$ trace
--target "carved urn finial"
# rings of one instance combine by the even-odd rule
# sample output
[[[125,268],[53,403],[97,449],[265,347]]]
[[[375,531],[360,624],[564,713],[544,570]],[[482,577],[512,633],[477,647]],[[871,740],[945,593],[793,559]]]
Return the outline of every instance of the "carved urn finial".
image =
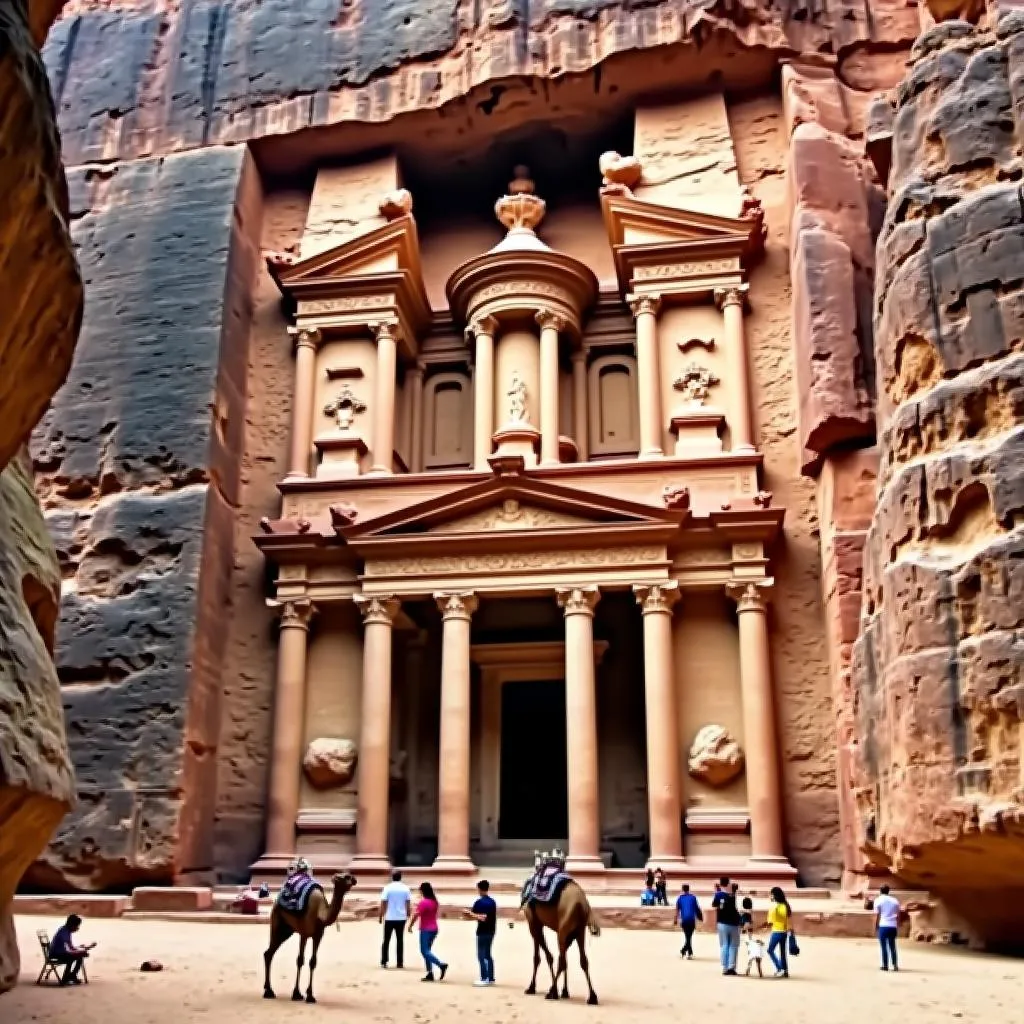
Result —
[[[523,165],[519,165],[514,168],[514,178],[509,184],[509,193],[495,203],[495,213],[498,219],[508,230],[510,235],[515,233],[534,235],[537,227],[543,218],[546,210],[546,202],[535,194],[535,184],[529,176],[529,168]]]

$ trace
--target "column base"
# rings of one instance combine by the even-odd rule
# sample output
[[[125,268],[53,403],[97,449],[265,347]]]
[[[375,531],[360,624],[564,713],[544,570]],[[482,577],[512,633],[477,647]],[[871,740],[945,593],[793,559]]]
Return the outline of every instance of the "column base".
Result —
[[[747,443],[736,446],[733,450],[736,454],[748,455],[757,453],[757,450],[753,444]]]
[[[672,854],[673,855],[652,855],[647,859],[646,869],[653,870],[660,867],[663,869],[688,867],[688,862],[684,856]]]
[[[371,874],[389,872],[393,869],[389,858],[386,854],[356,854],[349,863],[349,868],[355,875],[359,870]]]
[[[432,870],[439,872],[455,874],[477,874],[477,868],[473,861],[467,856],[437,856],[432,865]]]
[[[283,478],[283,482],[306,480],[312,479],[308,473],[298,471],[288,471]]]
[[[571,856],[566,857],[566,871],[570,874],[588,875],[604,874],[607,870],[602,859],[596,856]]]
[[[382,476],[393,475],[391,469],[383,466],[371,466],[367,471],[365,475],[370,476]]]
[[[746,868],[752,872],[756,872],[763,877],[774,882],[787,882],[796,880],[798,871],[784,855],[751,855],[747,861]]]

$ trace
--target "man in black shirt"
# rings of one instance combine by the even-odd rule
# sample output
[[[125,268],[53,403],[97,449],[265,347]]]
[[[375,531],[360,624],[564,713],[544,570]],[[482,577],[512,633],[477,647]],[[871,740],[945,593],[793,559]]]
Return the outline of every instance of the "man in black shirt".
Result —
[[[716,887],[711,907],[716,911],[717,932],[719,940],[722,971],[724,975],[735,976],[740,940],[740,914],[737,905],[738,884],[730,884],[728,877],[722,877]]]
[[[494,967],[491,949],[496,930],[497,910],[496,902],[489,894],[489,882],[482,879],[477,885],[479,896],[467,915],[477,921],[477,954],[480,967],[480,980],[474,983],[478,987],[494,985]]]

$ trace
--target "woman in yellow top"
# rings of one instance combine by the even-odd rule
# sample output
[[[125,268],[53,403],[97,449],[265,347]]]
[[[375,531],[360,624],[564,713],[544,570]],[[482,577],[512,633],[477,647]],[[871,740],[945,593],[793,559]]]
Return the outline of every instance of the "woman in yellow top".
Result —
[[[767,951],[775,967],[775,977],[788,977],[787,941],[791,923],[791,909],[782,889],[776,886],[771,889],[770,894],[772,902],[767,915],[767,922],[771,930]]]

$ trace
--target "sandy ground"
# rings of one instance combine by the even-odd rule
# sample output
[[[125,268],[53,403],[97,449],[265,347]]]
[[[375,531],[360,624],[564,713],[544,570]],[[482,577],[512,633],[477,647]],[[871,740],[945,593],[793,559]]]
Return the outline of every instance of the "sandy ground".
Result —
[[[452,965],[445,983],[424,984],[415,936],[407,936],[405,971],[378,968],[379,932],[374,922],[349,922],[325,934],[316,977],[317,1006],[290,1002],[297,941],[283,947],[272,972],[278,1000],[262,1000],[262,956],[266,931],[259,925],[150,922],[123,920],[86,922],[80,937],[100,943],[89,965],[91,984],[77,988],[35,987],[39,961],[34,931],[60,923],[33,916],[16,921],[24,959],[21,985],[0,999],[0,1020],[7,1024],[191,1024],[247,1024],[328,1021],[332,1024],[452,1022],[634,1024],[641,1013],[645,1021],[709,1020],[708,1011],[727,1021],[784,1020],[788,1024],[926,1024],[952,1021],[1024,1024],[1024,961],[972,954],[964,951],[904,943],[902,971],[896,975],[880,973],[875,944],[867,940],[805,939],[789,980],[722,978],[713,935],[697,935],[697,960],[682,963],[675,934],[609,929],[589,944],[592,976],[602,1005],[586,1006],[586,990],[578,964],[570,959],[570,1001],[550,1002],[523,994],[531,968],[531,949],[525,925],[501,926],[495,942],[496,987],[476,989],[473,924],[443,921],[435,950]],[[162,974],[143,974],[137,969],[143,959],[158,959],[165,965]]]

